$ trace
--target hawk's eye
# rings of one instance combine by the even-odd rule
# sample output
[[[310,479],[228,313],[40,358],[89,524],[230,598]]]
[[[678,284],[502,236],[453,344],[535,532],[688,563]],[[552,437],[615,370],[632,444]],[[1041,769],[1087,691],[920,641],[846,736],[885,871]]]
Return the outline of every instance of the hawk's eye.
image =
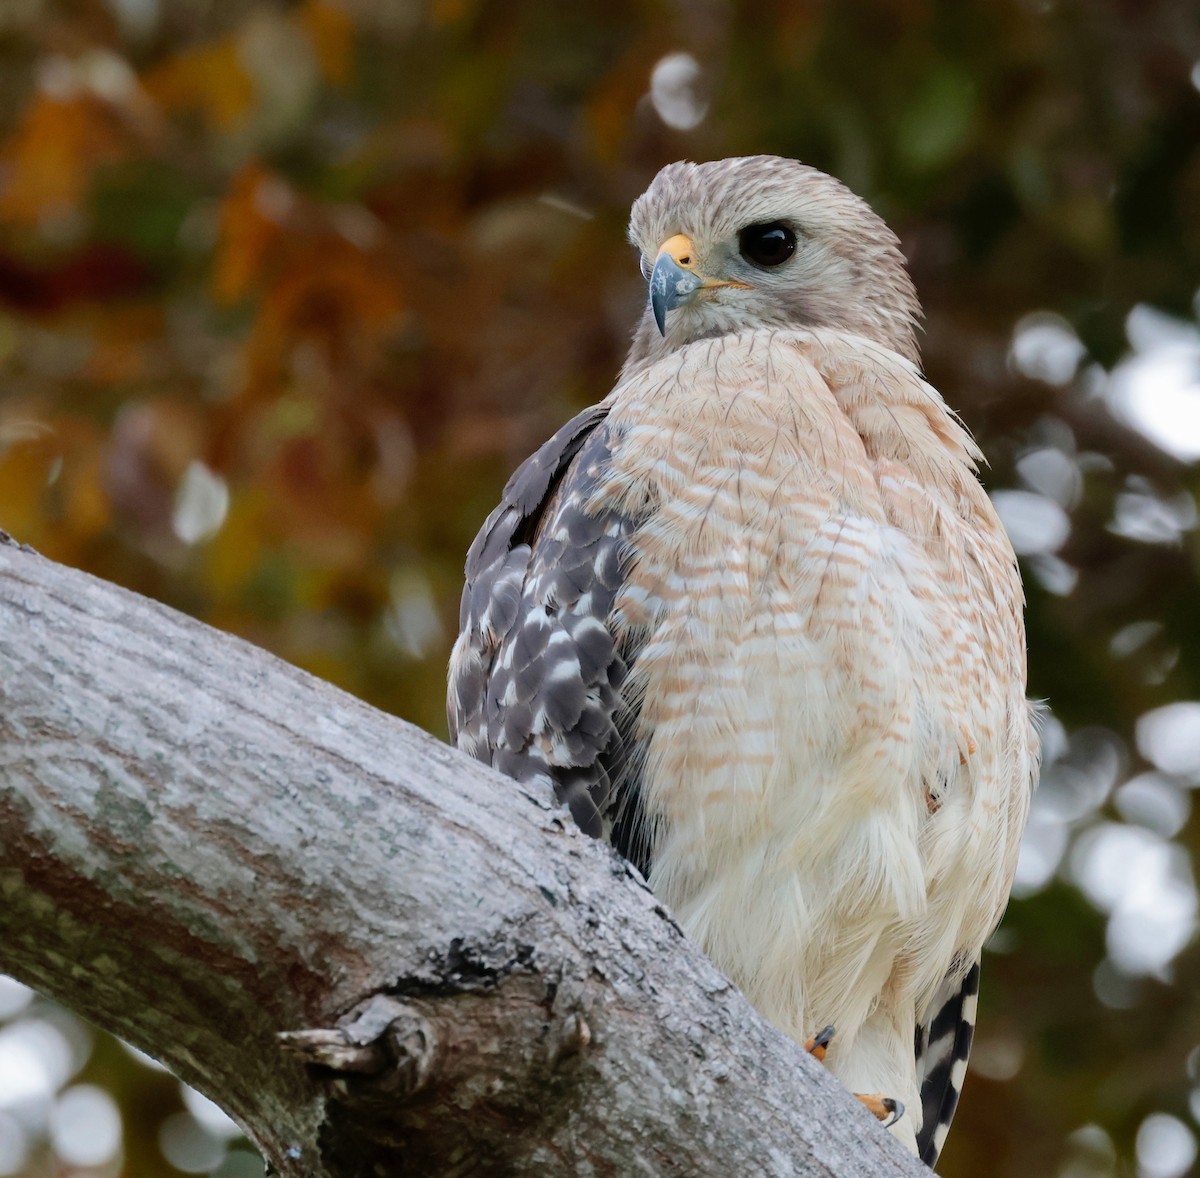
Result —
[[[796,246],[796,234],[787,226],[779,222],[750,225],[739,233],[739,247],[741,255],[753,264],[763,267],[774,267],[786,262],[794,253]]]

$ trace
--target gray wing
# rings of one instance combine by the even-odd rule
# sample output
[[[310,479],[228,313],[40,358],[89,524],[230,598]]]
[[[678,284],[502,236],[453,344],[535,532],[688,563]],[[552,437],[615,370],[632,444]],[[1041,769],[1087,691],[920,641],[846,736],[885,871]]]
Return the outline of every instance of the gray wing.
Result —
[[[917,1141],[919,1157],[931,1168],[935,1166],[946,1139],[959,1099],[972,1042],[976,1017],[980,962],[976,960],[964,976],[954,971],[947,978],[930,1005],[927,1019],[916,1028],[916,1052],[923,1118]]]
[[[637,716],[620,692],[636,650],[632,638],[616,634],[612,618],[613,604],[625,577],[629,538],[641,519],[598,499],[597,492],[615,443],[604,404],[585,411],[563,427],[516,471],[468,552],[460,618],[461,631],[450,662],[448,708],[451,737],[459,747],[518,780],[548,779],[586,833],[607,837],[645,873],[649,868],[647,840],[637,798],[636,764],[631,737]]]

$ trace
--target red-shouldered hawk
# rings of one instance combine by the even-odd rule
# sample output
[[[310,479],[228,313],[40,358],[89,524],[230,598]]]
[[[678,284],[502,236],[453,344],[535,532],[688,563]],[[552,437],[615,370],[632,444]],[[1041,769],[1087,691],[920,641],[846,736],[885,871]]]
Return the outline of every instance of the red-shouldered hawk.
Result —
[[[852,1091],[889,1093],[909,1108],[892,1130],[932,1166],[957,1104],[973,1027],[981,948],[1005,909],[1037,765],[1037,740],[1027,699],[1023,597],[1013,549],[975,474],[980,451],[939,394],[921,378],[914,332],[920,308],[895,236],[864,202],[827,175],[791,160],[762,156],[665,167],[633,208],[631,231],[651,293],[619,381],[607,399],[570,421],[516,472],[468,553],[460,635],[450,664],[449,721],[457,746],[519,779],[547,779],[585,831],[608,840],[638,866],[684,927],[767,1018],[802,1043],[834,1024],[827,1064]]]

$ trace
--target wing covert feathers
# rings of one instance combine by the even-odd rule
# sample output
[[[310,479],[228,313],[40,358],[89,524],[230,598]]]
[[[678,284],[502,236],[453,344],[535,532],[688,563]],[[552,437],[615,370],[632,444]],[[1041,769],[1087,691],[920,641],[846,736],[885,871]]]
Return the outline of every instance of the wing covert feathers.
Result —
[[[614,440],[604,404],[589,409],[562,428],[515,473],[469,551],[461,613],[462,631],[451,660],[449,695],[450,731],[458,746],[520,781],[547,777],[582,829],[595,837],[607,833],[623,854],[648,870],[630,797],[634,785],[627,761],[629,733],[636,717],[619,695],[633,651],[615,635],[611,619],[614,600],[623,583],[628,542],[638,520],[596,494],[607,468]]]

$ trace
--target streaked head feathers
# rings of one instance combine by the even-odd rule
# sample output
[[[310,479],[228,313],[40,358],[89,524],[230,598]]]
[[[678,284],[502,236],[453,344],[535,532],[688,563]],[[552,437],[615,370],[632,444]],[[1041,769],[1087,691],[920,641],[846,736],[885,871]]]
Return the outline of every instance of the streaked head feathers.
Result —
[[[915,333],[921,310],[895,234],[867,204],[837,180],[797,161],[771,156],[750,156],[705,163],[678,162],[663,168],[633,207],[629,236],[643,256],[643,268],[648,278],[665,244],[679,238],[695,248],[684,268],[706,280],[686,284],[699,291],[673,307],[661,339],[650,307],[636,334],[629,368],[691,341],[757,327],[835,327],[880,342],[916,364],[918,355]],[[795,250],[779,265],[760,266],[743,253],[742,236],[749,227],[778,225],[795,236]]]

